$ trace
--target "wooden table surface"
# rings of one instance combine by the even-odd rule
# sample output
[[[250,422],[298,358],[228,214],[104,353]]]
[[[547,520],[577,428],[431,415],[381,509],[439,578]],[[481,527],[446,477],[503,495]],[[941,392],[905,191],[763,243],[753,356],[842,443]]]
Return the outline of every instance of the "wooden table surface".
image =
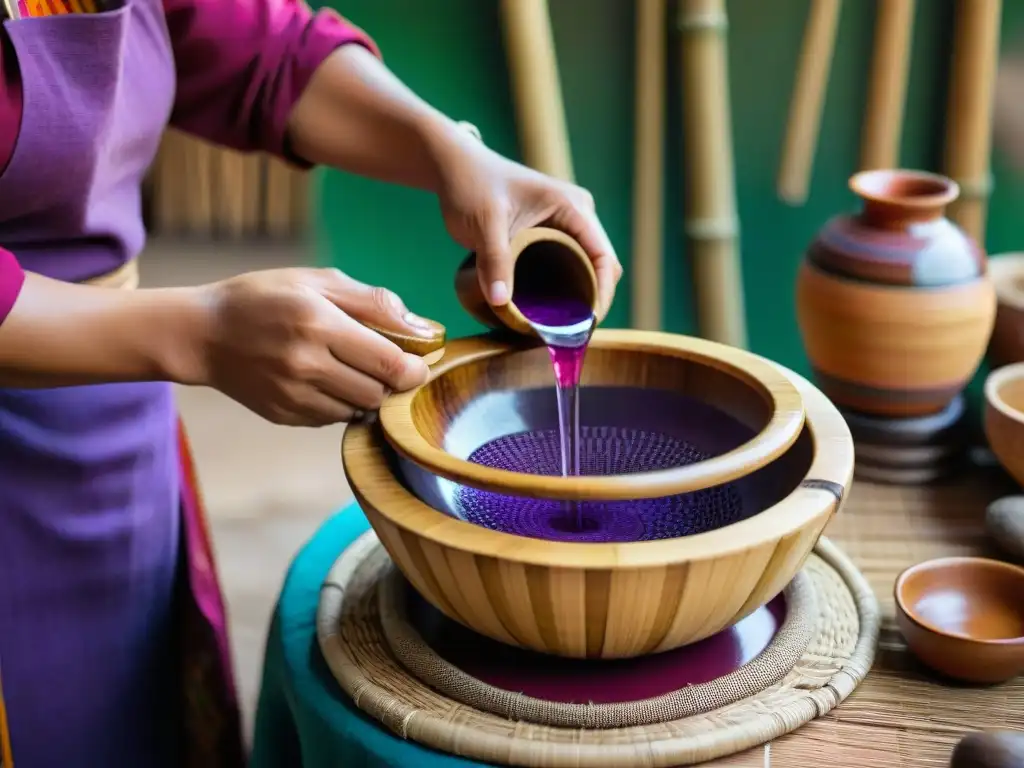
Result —
[[[825,533],[849,554],[866,576],[881,603],[883,619],[878,651],[872,671],[858,689],[836,709],[768,746],[707,764],[745,768],[807,768],[814,765],[830,768],[916,768],[947,766],[955,744],[969,729],[1024,729],[1024,678],[991,688],[958,686],[936,679],[909,654],[894,618],[893,586],[898,573],[908,566],[930,558],[963,555],[1000,556],[987,539],[984,527],[985,507],[991,500],[1010,493],[1020,493],[998,469],[973,467],[941,484],[923,487],[897,487],[854,481],[849,500]]]

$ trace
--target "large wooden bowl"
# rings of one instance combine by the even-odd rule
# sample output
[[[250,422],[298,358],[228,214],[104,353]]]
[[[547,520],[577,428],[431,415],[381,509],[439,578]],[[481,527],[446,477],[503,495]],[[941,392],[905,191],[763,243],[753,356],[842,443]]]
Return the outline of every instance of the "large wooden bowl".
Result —
[[[671,391],[714,407],[751,430],[747,440],[711,450],[712,458],[682,466],[603,477],[542,476],[486,466],[467,460],[472,452],[490,439],[532,427],[530,414],[540,409],[520,399],[497,406],[489,395],[500,392],[538,392],[546,405],[555,406],[554,377],[546,350],[538,346],[525,352],[521,344],[481,336],[450,344],[443,360],[432,368],[432,380],[417,389],[391,396],[380,409],[380,421],[387,440],[398,453],[431,473],[473,488],[531,498],[626,500],[663,497],[698,490],[740,478],[778,458],[793,445],[803,426],[804,410],[797,388],[773,364],[751,353],[709,341],[672,334],[616,330],[598,330],[588,350],[581,380],[585,387],[624,387]]]
[[[840,508],[852,476],[854,455],[850,433],[837,409],[814,387],[800,376],[762,360],[792,385],[802,399],[806,417],[796,441],[775,460],[756,468],[739,481],[753,506],[739,522],[686,537],[624,543],[568,543],[521,537],[465,522],[451,509],[454,484],[425,470],[390,448],[379,423],[349,426],[342,445],[343,464],[353,492],[393,560],[416,589],[444,614],[483,635],[517,646],[568,657],[623,658],[664,651],[701,640],[735,623],[775,597],[800,569],[831,516]],[[622,341],[642,333],[615,331],[596,336],[594,356],[641,354]],[[712,396],[725,386],[711,371],[695,366],[690,369],[690,390]],[[446,363],[479,356],[482,340],[464,340],[449,345]],[[539,365],[546,360],[534,351],[501,353],[518,365]],[[501,393],[483,393],[465,406],[471,415],[473,406]],[[514,408],[499,429],[517,429]],[[592,382],[582,395],[598,397],[602,385]],[[706,374],[716,383],[701,387],[696,383]],[[669,364],[652,354],[651,368]],[[667,393],[650,385],[653,400]],[[462,423],[481,423],[485,419],[471,418]],[[732,393],[746,391],[733,383]]]
[[[1019,484],[1024,485],[1024,363],[1016,363],[998,369],[990,373],[985,383],[985,402],[984,430],[991,449],[1003,467]]]
[[[994,288],[987,274],[969,281],[941,287],[921,287],[872,284],[834,275],[806,262],[800,268],[797,284],[797,305],[800,330],[818,384],[833,401],[849,410],[896,416],[924,415],[940,411],[966,386],[982,360],[993,327],[996,305]]]

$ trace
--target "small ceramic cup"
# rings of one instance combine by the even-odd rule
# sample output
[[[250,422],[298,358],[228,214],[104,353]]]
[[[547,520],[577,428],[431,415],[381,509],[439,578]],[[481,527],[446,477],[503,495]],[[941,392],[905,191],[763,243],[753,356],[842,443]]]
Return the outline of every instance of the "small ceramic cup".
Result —
[[[1012,679],[1024,671],[1024,568],[994,560],[972,557],[949,557],[922,562],[902,572],[895,582],[897,623],[911,651],[928,667],[949,678],[976,684],[995,684]]]
[[[459,302],[472,317],[484,325],[494,329],[504,328],[525,336],[536,336],[534,329],[516,305],[516,297],[530,291],[582,301],[596,312],[598,304],[598,285],[593,265],[583,248],[570,236],[553,228],[536,227],[523,230],[513,237],[510,247],[515,266],[512,301],[502,306],[493,308],[487,300],[480,285],[475,253],[471,253],[463,262],[456,273],[455,286]]]

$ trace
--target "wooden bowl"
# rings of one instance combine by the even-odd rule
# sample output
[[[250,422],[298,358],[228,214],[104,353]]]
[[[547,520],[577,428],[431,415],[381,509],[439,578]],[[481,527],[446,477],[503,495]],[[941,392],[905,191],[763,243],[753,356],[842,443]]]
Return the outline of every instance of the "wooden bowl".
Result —
[[[990,257],[989,263],[989,274],[994,284],[997,298],[997,309],[994,327],[988,350],[988,358],[993,368],[1024,361],[1024,253],[1008,253]]]
[[[469,254],[456,272],[455,287],[458,299],[465,310],[480,323],[494,329],[508,329],[518,334],[535,337],[537,333],[516,305],[516,297],[525,292],[553,293],[568,298],[578,299],[596,311],[598,306],[598,290],[597,279],[590,259],[580,245],[568,235],[558,230],[542,227],[523,229],[512,238],[510,249],[515,265],[512,302],[499,307],[492,307],[486,299],[480,286],[475,253]]]
[[[968,384],[984,355],[995,317],[995,291],[987,276],[952,285],[932,288],[870,284],[836,276],[806,262],[800,268],[797,286],[798,319],[803,341],[819,386],[836,404],[859,412],[905,417],[939,412]]]
[[[843,418],[826,397],[800,376],[774,365],[799,393],[807,413],[799,437],[784,454],[737,481],[752,504],[746,515],[732,524],[679,538],[617,543],[579,543],[528,538],[490,529],[458,518],[451,509],[455,486],[394,453],[378,424],[352,425],[345,434],[342,452],[346,474],[355,496],[393,560],[416,589],[445,615],[481,634],[512,645],[567,657],[622,658],[664,651],[701,640],[733,624],[773,599],[799,571],[826,524],[840,507],[853,472],[853,443]],[[598,334],[594,356],[640,354],[642,333],[619,331]],[[452,342],[445,362],[481,354],[481,340]],[[599,397],[603,366],[595,363],[583,394],[584,409],[590,397]],[[544,350],[505,354],[540,367]],[[725,388],[743,392],[737,383],[719,376],[705,394]],[[519,429],[513,400],[507,401],[505,430]],[[670,391],[656,389],[652,378],[650,399],[674,395]],[[501,393],[483,392],[476,399],[477,404]],[[486,420],[470,417],[463,425],[480,424]],[[672,379],[665,377],[660,386],[672,386]]]
[[[527,350],[489,338],[466,339],[449,345],[444,359],[432,368],[431,380],[417,389],[392,395],[381,407],[380,419],[386,439],[399,454],[435,475],[472,488],[524,497],[569,500],[591,499],[620,500],[659,498],[705,488],[740,478],[780,457],[798,439],[804,419],[804,407],[796,387],[776,366],[756,355],[717,343],[671,334],[622,330],[596,332],[588,350],[582,377],[583,387],[620,387],[669,390],[717,409],[751,430],[747,440],[711,451],[718,455],[689,465],[613,476],[545,476],[489,467],[467,460],[471,453],[489,440],[530,427],[506,428],[504,418],[520,418],[529,407],[522,401],[493,407],[497,400],[485,396],[496,391],[535,391],[552,407],[555,403],[553,371],[545,348]]]
[[[898,624],[911,650],[925,665],[950,678],[971,683],[992,684],[1009,680],[1024,671],[1024,568],[986,558],[953,557],[926,561],[906,570],[896,579],[895,592]]]
[[[1019,484],[1024,485],[1024,363],[1018,363],[997,369],[988,375],[984,387],[986,403],[984,419],[984,430],[991,449],[1002,466]]]

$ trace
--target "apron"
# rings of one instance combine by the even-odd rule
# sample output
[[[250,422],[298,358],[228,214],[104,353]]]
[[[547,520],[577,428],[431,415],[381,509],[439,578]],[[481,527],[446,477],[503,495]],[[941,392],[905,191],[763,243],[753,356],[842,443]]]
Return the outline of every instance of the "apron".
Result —
[[[187,442],[167,383],[149,382],[40,390],[0,389],[0,734],[2,768],[51,768],[62,764],[86,768],[240,768],[244,763],[240,722],[228,648],[224,608]],[[0,245],[13,251],[25,269],[60,279],[131,288],[137,279],[133,262],[146,237],[141,214],[141,180],[154,158],[171,111],[175,88],[173,57],[161,0],[127,0],[126,4],[103,13],[61,15],[4,22],[22,71],[24,112],[15,151],[0,178]]]

